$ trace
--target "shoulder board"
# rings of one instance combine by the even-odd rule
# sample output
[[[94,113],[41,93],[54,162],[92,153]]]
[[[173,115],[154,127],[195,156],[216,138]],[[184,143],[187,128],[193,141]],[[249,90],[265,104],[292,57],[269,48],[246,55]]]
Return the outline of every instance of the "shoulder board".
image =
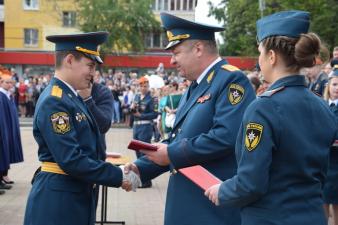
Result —
[[[262,94],[258,96],[260,97],[269,97],[278,92],[284,89],[285,87],[283,86],[269,91],[267,91]]]
[[[231,72],[237,71],[241,70],[235,66],[228,64],[225,65],[224,65],[221,67],[225,70],[227,70]]]
[[[54,96],[60,98],[62,97],[62,92],[63,92],[61,88],[58,86],[55,85],[52,87],[51,96]]]

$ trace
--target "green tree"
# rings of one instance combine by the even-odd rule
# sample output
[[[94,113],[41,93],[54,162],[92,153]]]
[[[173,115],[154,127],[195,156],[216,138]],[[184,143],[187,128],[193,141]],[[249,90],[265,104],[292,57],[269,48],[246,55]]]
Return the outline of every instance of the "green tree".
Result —
[[[156,19],[151,8],[152,0],[80,0],[76,0],[79,8],[79,14],[80,20],[79,24],[81,29],[86,32],[104,30],[110,33],[108,41],[102,46],[104,52],[108,53],[112,51],[144,51],[144,45],[145,35],[151,32],[160,32],[160,24]]]
[[[260,17],[259,4],[259,0],[223,0],[220,4],[216,6],[209,2],[210,10],[210,15],[214,15],[218,21],[222,22],[225,27],[225,31],[223,34],[224,40],[224,44],[221,48],[221,52],[223,55],[244,56],[248,56],[257,55],[256,28],[256,22]],[[308,11],[311,15],[311,24],[310,31],[317,33],[330,50],[331,49],[338,44],[338,25],[337,27],[338,16],[337,12],[338,8],[338,4],[337,0],[266,0],[266,8],[263,15],[266,15],[283,10],[287,10],[294,9]]]

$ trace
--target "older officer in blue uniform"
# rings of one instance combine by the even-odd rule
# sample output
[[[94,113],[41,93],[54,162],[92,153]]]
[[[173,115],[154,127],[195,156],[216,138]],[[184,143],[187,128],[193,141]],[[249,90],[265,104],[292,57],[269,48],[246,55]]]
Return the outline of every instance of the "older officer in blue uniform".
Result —
[[[53,224],[72,225],[76,224],[87,225],[95,224],[95,198],[94,187],[98,184],[114,187],[130,188],[129,183],[120,168],[114,166],[99,159],[99,155],[102,150],[99,140],[99,130],[92,115],[76,91],[88,87],[95,71],[95,65],[102,62],[96,47],[107,39],[108,33],[104,32],[95,32],[75,35],[62,35],[48,36],[47,40],[56,43],[56,55],[55,76],[41,95],[37,104],[34,118],[33,129],[34,137],[39,146],[38,155],[41,162],[41,171],[37,174],[28,198],[24,223],[26,225],[38,225]]]
[[[167,47],[172,53],[171,63],[176,66],[181,76],[193,82],[181,99],[173,128],[168,140],[158,145],[158,151],[149,153],[142,151],[148,155],[137,160],[134,165],[130,165],[129,168],[139,172],[142,180],[146,181],[170,170],[171,174],[168,186],[166,202],[164,224],[169,225],[240,225],[239,209],[232,207],[216,207],[203,196],[203,191],[184,176],[176,171],[181,168],[200,164],[222,180],[228,179],[236,173],[235,150],[235,141],[245,108],[255,99],[255,93],[246,76],[237,68],[229,64],[219,56],[214,37],[215,32],[225,30],[221,27],[212,26],[191,22],[166,13],[161,13],[162,22],[166,30],[169,43]]]
[[[305,76],[299,75],[300,67],[312,67],[320,50],[320,39],[313,33],[308,33],[309,23],[309,13],[301,11],[284,11],[260,19],[257,23],[257,33],[260,53],[259,62],[264,79],[272,84],[269,89],[250,105],[246,110],[237,140],[236,147],[236,156],[238,164],[237,175],[219,185],[211,187],[206,193],[213,202],[225,206],[241,206],[241,217],[243,225],[288,225],[305,224],[328,225],[322,205],[322,188],[328,165],[329,149],[335,138],[337,131],[336,119],[325,102],[306,88]]]
[[[142,77],[137,81],[139,81],[140,93],[136,95],[131,106],[131,109],[133,113],[134,118],[133,129],[133,137],[134,139],[150,143],[153,135],[153,121],[158,115],[157,111],[157,107],[153,98],[149,90],[149,81],[146,77]],[[147,181],[142,183],[142,188],[148,188],[152,186],[151,181]],[[137,158],[141,157],[143,154],[139,152],[136,152]]]

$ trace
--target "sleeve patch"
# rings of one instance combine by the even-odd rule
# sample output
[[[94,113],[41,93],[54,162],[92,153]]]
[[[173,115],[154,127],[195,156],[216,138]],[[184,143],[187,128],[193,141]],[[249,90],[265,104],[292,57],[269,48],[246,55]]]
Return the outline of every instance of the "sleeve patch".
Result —
[[[70,131],[70,125],[69,116],[67,113],[63,112],[58,112],[51,115],[51,120],[53,127],[54,132],[58,134],[64,134]]]
[[[62,97],[62,90],[58,85],[57,87],[56,85],[52,87],[51,96],[54,96],[60,98]]]
[[[232,105],[235,105],[239,103],[243,98],[245,91],[245,90],[241,85],[235,84],[230,84],[228,92],[228,99]]]
[[[248,123],[246,127],[245,138],[245,145],[248,151],[252,151],[259,145],[263,131],[263,125],[255,123]]]
[[[226,70],[232,72],[241,70],[235,66],[228,64],[224,65],[221,67]]]

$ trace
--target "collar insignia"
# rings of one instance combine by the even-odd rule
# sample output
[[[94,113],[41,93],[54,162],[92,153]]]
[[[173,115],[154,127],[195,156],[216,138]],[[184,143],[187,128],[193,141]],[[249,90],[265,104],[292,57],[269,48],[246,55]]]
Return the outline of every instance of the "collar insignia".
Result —
[[[207,81],[209,84],[212,80],[214,75],[214,71],[210,72],[207,78]]]

